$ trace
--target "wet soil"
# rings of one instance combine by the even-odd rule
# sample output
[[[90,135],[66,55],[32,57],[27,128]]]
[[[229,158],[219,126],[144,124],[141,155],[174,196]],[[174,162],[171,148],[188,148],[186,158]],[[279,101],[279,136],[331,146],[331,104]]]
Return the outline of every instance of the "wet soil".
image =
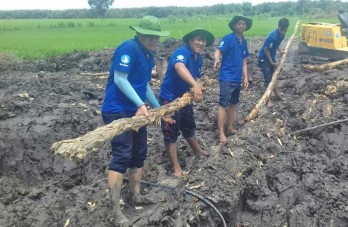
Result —
[[[149,206],[135,207],[129,204],[123,193],[124,212],[132,221],[134,226],[222,226],[221,220],[213,209],[200,200],[185,193],[185,187],[206,198],[218,208],[229,226],[348,226],[348,124],[344,123],[321,128],[296,135],[288,135],[293,131],[348,117],[348,67],[333,69],[320,73],[306,71],[300,65],[328,63],[329,59],[297,55],[296,41],[290,50],[279,80],[279,87],[283,95],[284,101],[273,100],[273,105],[262,110],[256,119],[242,125],[236,125],[238,133],[228,138],[228,142],[222,145],[217,142],[216,114],[219,90],[217,76],[212,70],[212,57],[215,46],[206,50],[203,73],[216,81],[205,91],[205,100],[195,105],[198,141],[212,154],[207,158],[196,157],[185,141],[181,137],[178,143],[180,162],[187,174],[184,180],[178,183],[174,191],[144,185],[142,192],[161,199],[159,204]],[[100,110],[107,78],[102,76],[83,76],[83,72],[108,72],[113,49],[97,52],[78,52],[51,59],[36,61],[17,60],[4,56],[0,56],[0,226],[112,226],[108,219],[108,200],[106,176],[108,163],[110,159],[110,144],[106,144],[93,155],[78,163],[53,154],[49,147],[56,141],[77,137],[102,125]],[[168,159],[165,155],[160,126],[154,125],[148,127],[149,149],[143,179],[155,183],[173,180]],[[262,38],[250,41],[253,48],[248,67],[251,84],[249,89],[242,92],[238,112],[237,121],[247,116],[264,92],[263,79],[254,54],[262,43]],[[182,44],[176,40],[165,40],[158,52],[158,60],[167,59],[176,47]],[[154,76],[153,85],[155,93],[159,90],[158,75]],[[128,188],[125,181],[124,192]]]

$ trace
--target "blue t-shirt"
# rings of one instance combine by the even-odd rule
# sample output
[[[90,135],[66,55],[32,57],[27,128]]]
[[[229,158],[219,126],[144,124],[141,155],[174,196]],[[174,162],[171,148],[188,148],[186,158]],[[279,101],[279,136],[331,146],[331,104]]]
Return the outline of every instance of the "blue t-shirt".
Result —
[[[275,60],[276,52],[277,50],[284,38],[284,35],[281,35],[279,31],[279,29],[275,29],[274,31],[270,33],[268,37],[266,39],[259,53],[259,59],[260,61],[267,60],[267,58],[265,54],[265,48],[267,47],[268,51],[269,50],[271,58],[272,58],[273,62],[277,62]]]
[[[186,46],[179,47],[174,53],[169,60],[167,70],[160,89],[160,97],[164,98],[165,100],[172,101],[177,98],[182,96],[182,95],[190,90],[190,85],[181,78],[178,74],[175,69],[175,63],[183,63],[189,71],[195,80],[201,76],[201,68],[203,64],[203,59],[201,55],[198,55],[196,60],[195,55],[192,51],[189,46],[185,45]]]
[[[112,64],[107,82],[105,95],[101,110],[103,113],[128,112],[135,112],[138,107],[129,99],[123,93],[117,86],[114,81],[114,72],[115,70],[129,74],[128,75],[128,80],[142,101],[145,102],[146,98],[147,84],[151,79],[152,70],[154,66],[154,57],[152,53],[143,48],[138,39],[134,38],[123,42],[115,51],[112,60]]]
[[[240,83],[242,79],[243,71],[243,63],[244,59],[250,55],[248,50],[246,38],[242,37],[241,44],[237,36],[234,32],[223,37],[218,48],[222,53],[221,67],[219,74],[219,79],[220,81],[236,83]]]

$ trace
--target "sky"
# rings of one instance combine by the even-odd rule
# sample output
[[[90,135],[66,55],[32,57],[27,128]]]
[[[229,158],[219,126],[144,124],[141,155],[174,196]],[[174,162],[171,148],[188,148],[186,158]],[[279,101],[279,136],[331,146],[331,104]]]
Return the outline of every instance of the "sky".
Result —
[[[194,6],[206,6],[223,3],[224,4],[235,3],[250,2],[254,5],[264,2],[276,2],[287,1],[285,0],[222,0],[178,0],[174,1],[158,0],[115,0],[113,6],[110,8],[131,8],[135,7],[158,6],[183,6],[187,7]],[[75,9],[79,9],[90,8],[88,4],[88,0],[0,0],[0,10],[10,10],[33,9],[49,9],[54,10]]]

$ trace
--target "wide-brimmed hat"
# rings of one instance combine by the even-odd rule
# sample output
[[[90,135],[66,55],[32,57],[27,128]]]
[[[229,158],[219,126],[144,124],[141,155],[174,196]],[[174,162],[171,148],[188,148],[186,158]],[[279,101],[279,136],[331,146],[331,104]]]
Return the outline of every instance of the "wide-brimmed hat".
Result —
[[[236,23],[240,20],[244,20],[246,23],[246,27],[245,31],[249,30],[252,26],[252,21],[251,19],[246,17],[242,15],[236,15],[238,16],[234,16],[232,20],[230,21],[228,25],[232,31],[234,31],[234,27],[235,23]]]
[[[165,36],[167,36],[171,33],[168,31],[162,31],[161,29],[160,22],[158,18],[153,16],[144,16],[140,21],[139,26],[128,26],[132,29],[141,34],[146,35]]]
[[[185,35],[184,35],[182,39],[184,43],[189,44],[190,37],[191,38],[192,38],[196,36],[200,36],[205,38],[206,40],[206,46],[208,47],[212,45],[214,43],[215,39],[214,35],[210,32],[204,29],[200,28],[195,28],[190,32]]]

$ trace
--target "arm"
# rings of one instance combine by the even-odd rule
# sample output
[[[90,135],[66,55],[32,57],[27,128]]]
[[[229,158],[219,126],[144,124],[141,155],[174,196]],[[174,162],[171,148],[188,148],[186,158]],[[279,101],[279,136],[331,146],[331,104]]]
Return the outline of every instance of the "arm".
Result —
[[[247,89],[249,85],[248,73],[247,66],[247,62],[246,58],[244,58],[243,63],[243,84],[245,89]]]
[[[280,49],[280,48],[279,46],[277,50],[279,51],[280,56],[283,56],[284,55],[284,51]]]
[[[147,83],[146,99],[149,103],[152,108],[156,108],[160,107],[160,105],[157,100],[151,88],[149,83]]]
[[[221,50],[217,49],[214,53],[214,64],[213,68],[214,70],[218,70],[218,69],[220,65],[222,53]]]
[[[192,89],[194,97],[194,101],[197,102],[201,100],[203,95],[200,87],[189,71],[183,63],[178,62],[178,63],[175,64],[174,67],[179,76],[187,83],[192,87]]]
[[[138,107],[138,109],[135,115],[144,115],[148,116],[147,110],[143,102],[138,95],[134,89],[131,85],[128,80],[128,74],[115,70],[114,75],[114,81],[116,85],[122,92],[125,95]]]
[[[273,61],[269,51],[267,47],[266,46],[264,50],[265,54],[265,55],[269,63],[275,68],[276,68],[278,64],[274,62]]]

